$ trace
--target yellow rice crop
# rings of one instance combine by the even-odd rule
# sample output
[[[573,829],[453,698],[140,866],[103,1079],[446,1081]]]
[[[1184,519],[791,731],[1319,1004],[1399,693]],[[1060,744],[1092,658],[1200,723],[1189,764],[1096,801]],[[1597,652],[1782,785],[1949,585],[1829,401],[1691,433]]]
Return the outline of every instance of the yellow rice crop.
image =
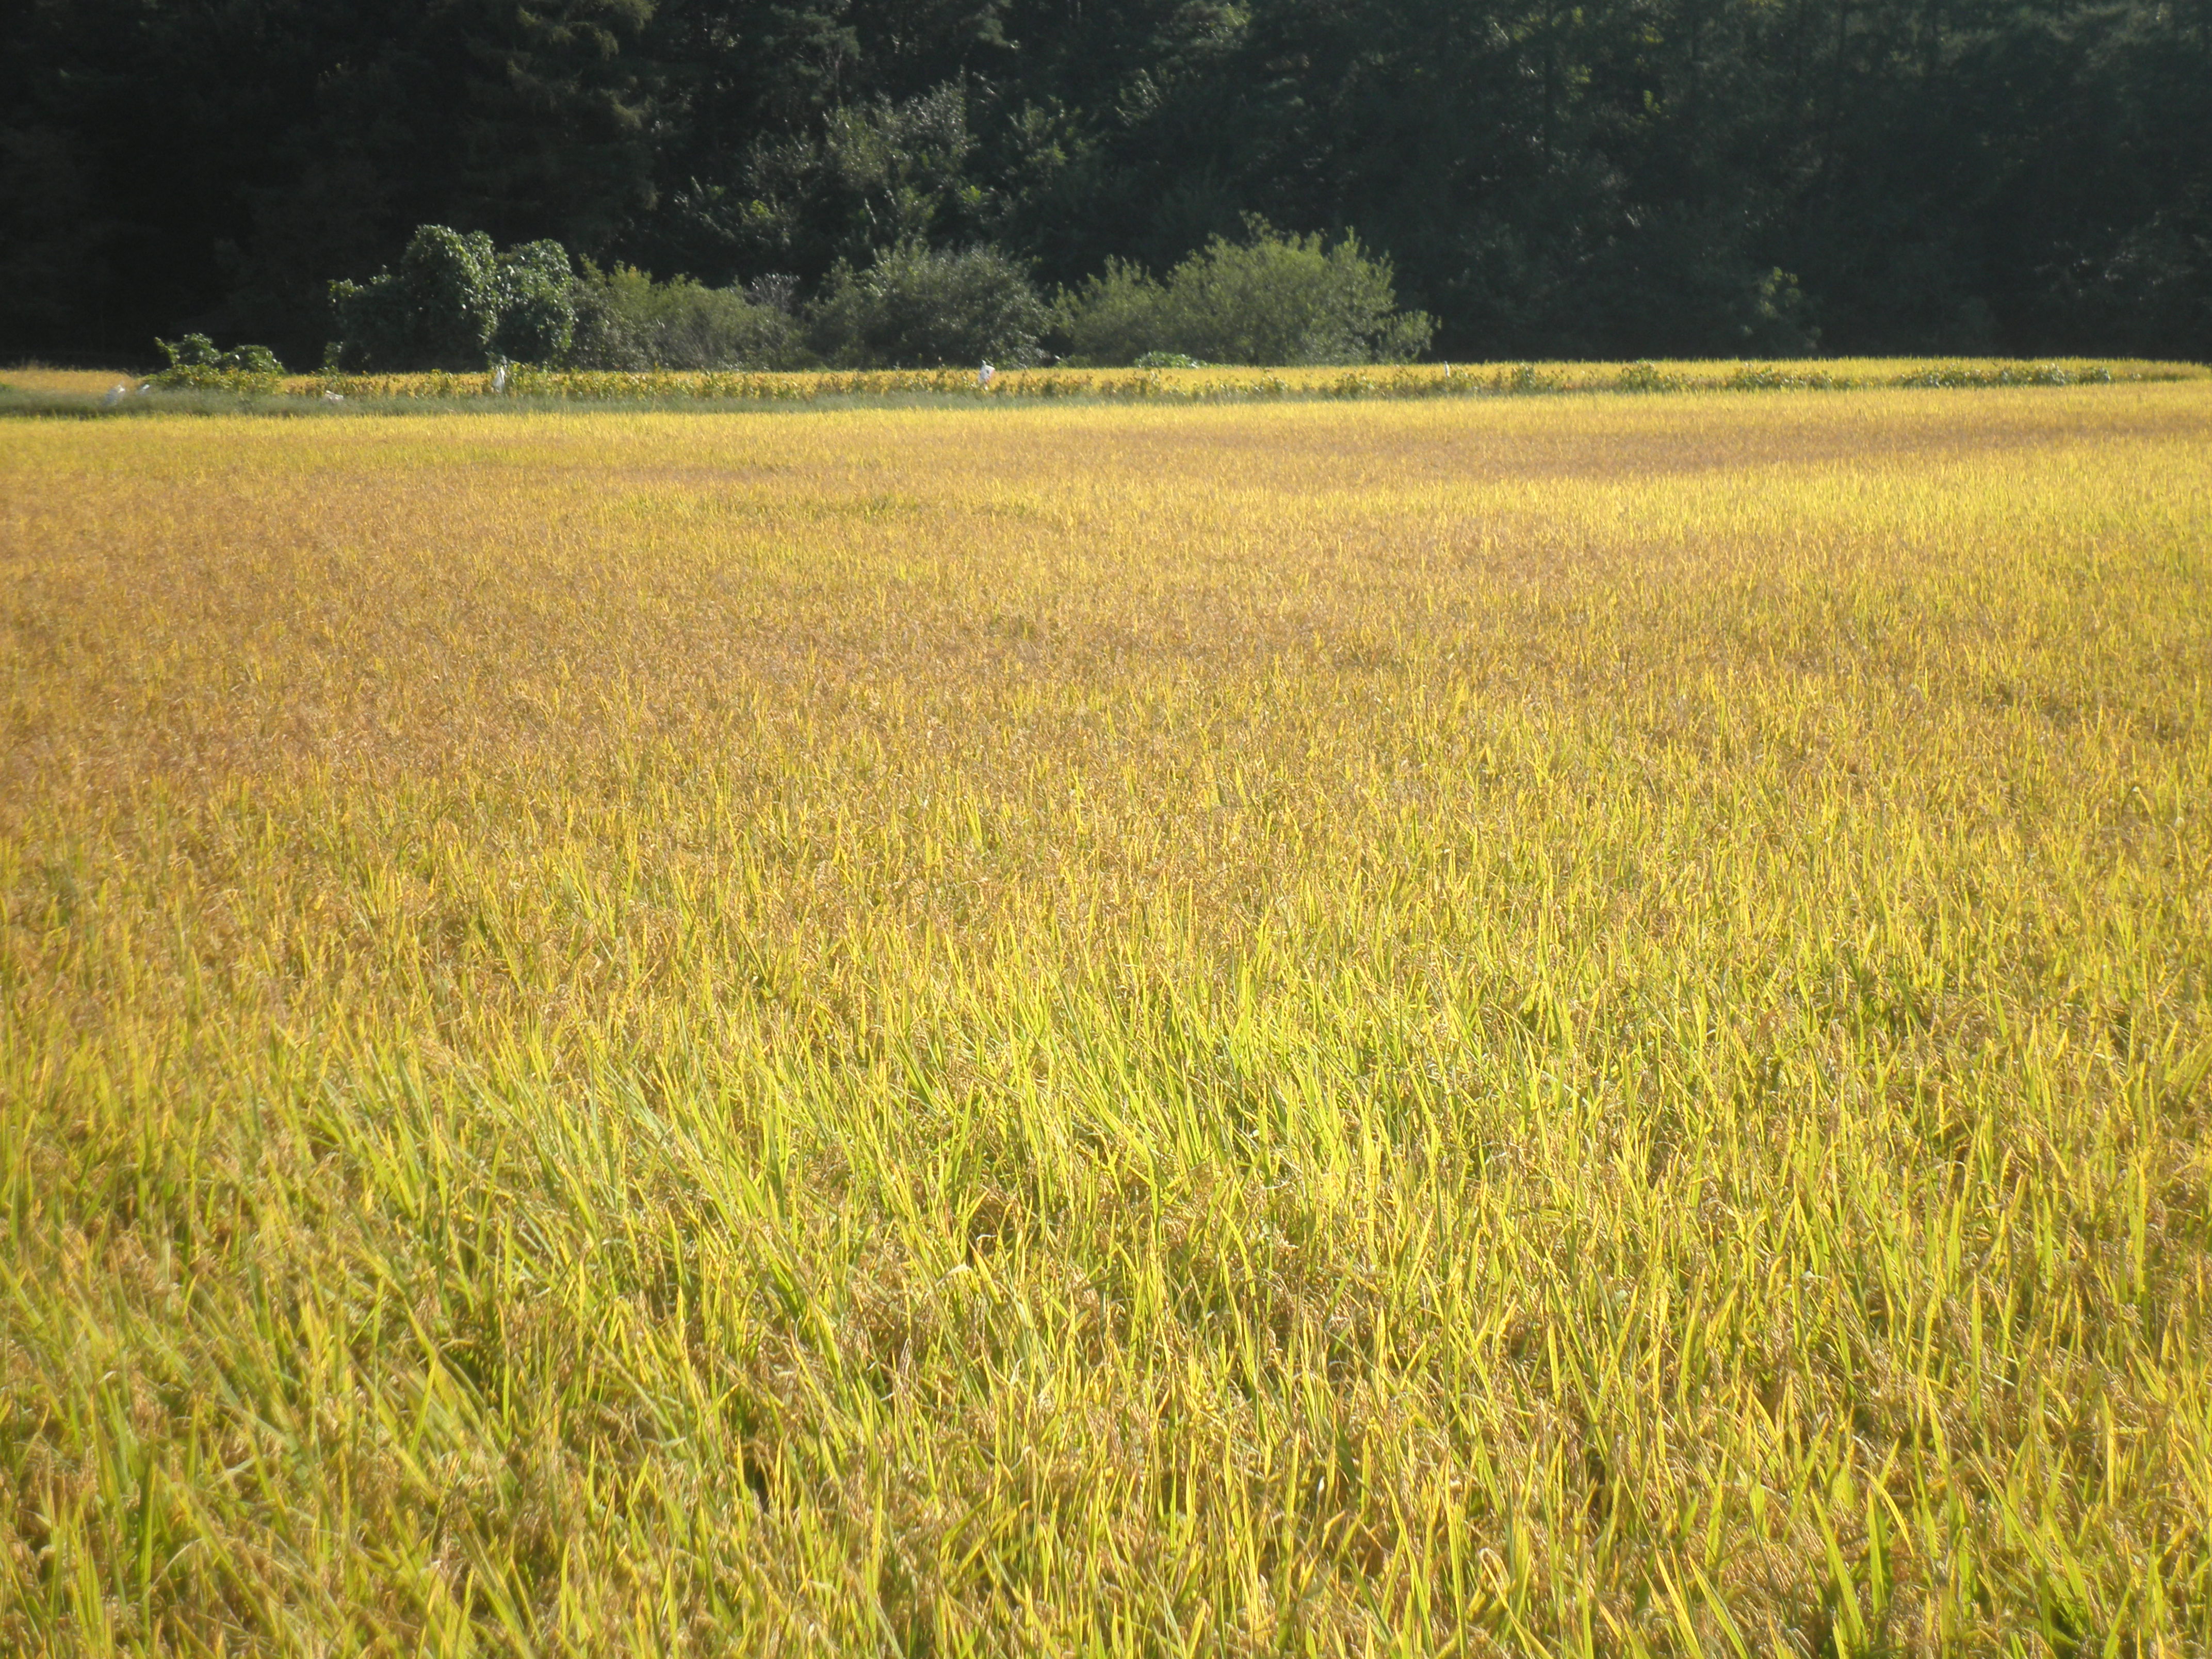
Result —
[[[234,381],[234,388],[316,400],[332,392],[356,401],[487,399],[500,396],[585,401],[718,400],[775,404],[953,397],[997,402],[1067,398],[1121,401],[1243,401],[1275,398],[1474,396],[1535,392],[1734,391],[2164,381],[2207,379],[2204,367],[2184,362],[2069,358],[2014,362],[1999,360],[1848,359],[1758,362],[1564,362],[1254,368],[1219,364],[1182,369],[1054,368],[1001,372],[985,381],[975,368],[863,371],[592,371],[515,367],[504,380],[489,372],[295,374],[267,383]],[[137,381],[107,372],[50,369],[34,365],[7,369],[0,390],[90,398]]]
[[[1855,359],[1772,362],[1447,364],[1261,368],[1217,365],[1181,369],[1052,368],[981,375],[976,368],[807,372],[690,371],[599,372],[518,368],[506,380],[489,373],[292,376],[283,386],[292,395],[313,396],[332,390],[349,396],[406,399],[489,397],[498,393],[587,400],[726,398],[780,403],[906,395],[965,396],[995,402],[1041,398],[1194,401],[1316,397],[1364,398],[1617,391],[1836,389],[1930,385],[2049,384],[2204,379],[2204,368],[2186,363],[2065,359],[2029,362]]]
[[[2168,1653],[2212,1643],[2212,386],[2197,382],[2011,391],[1139,407],[9,423],[0,443],[0,1649],[35,1652]]]
[[[1604,391],[1756,390],[1778,386],[1857,388],[1931,382],[2021,384],[2203,379],[2204,368],[2185,363],[2067,360],[2022,362],[1857,359],[1770,363],[1560,363],[1263,368],[1213,365],[1188,369],[1049,368],[1004,372],[987,380],[975,369],[761,373],[655,371],[639,373],[518,369],[503,388],[507,393],[572,399],[726,398],[781,402],[908,395],[965,396],[995,402],[1042,398],[1199,401],[1313,397],[1365,398]],[[490,395],[503,384],[491,374],[419,374],[292,377],[284,387],[296,396],[334,390],[358,397],[451,398]]]

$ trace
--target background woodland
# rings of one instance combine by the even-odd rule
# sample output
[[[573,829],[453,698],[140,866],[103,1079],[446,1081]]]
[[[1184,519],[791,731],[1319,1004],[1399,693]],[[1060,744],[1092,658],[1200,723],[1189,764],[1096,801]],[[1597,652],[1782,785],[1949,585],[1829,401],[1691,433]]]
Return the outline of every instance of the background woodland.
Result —
[[[7,0],[0,86],[0,354],[107,361],[148,356],[153,336],[190,327],[273,343],[290,361],[313,361],[332,334],[330,283],[390,268],[421,223],[488,233],[502,246],[556,239],[575,258],[811,302],[890,251],[995,249],[1048,295],[1123,263],[1157,274],[1257,216],[1289,234],[1349,233],[1394,264],[1398,302],[1435,319],[1429,355],[1453,358],[1833,353],[2104,353],[2212,358],[2212,0]]]

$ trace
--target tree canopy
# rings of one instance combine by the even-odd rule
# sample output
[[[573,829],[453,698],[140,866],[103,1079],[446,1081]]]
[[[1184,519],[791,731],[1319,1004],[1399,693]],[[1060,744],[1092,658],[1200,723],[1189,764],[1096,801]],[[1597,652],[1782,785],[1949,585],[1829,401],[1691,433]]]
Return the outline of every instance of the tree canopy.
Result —
[[[1349,236],[1392,263],[1399,301],[1434,319],[1433,351],[1452,357],[2007,351],[2212,356],[2212,0],[9,0],[0,62],[0,354],[144,357],[157,334],[250,335],[311,362],[332,334],[331,279],[373,282],[427,222],[724,289],[781,277],[817,295],[886,256],[995,249],[1048,290],[1137,268],[1159,279],[1258,216],[1291,235]]]

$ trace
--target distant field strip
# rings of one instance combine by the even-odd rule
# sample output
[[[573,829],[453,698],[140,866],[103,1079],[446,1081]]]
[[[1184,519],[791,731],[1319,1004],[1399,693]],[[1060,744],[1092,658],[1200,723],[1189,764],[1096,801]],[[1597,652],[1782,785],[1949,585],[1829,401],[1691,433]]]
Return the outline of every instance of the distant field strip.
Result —
[[[980,366],[928,370],[782,372],[659,370],[631,373],[513,367],[503,378],[489,372],[243,377],[208,372],[202,392],[245,393],[265,404],[282,398],[383,406],[431,401],[489,404],[618,402],[784,405],[883,401],[1003,404],[1041,399],[1175,403],[1519,396],[1599,392],[1652,392],[1955,388],[2206,380],[2212,372],[2195,364],[2139,361],[1853,359],[1730,362],[1446,364],[1269,368],[1218,365],[1173,369],[1053,368],[980,374]],[[24,368],[0,370],[0,385],[17,397],[94,397],[137,381],[108,372]],[[180,393],[163,392],[150,408]]]
[[[15,421],[0,441],[0,1650],[27,1653],[2203,1654],[2212,1631],[2212,382],[1721,396],[835,410],[709,419],[609,408],[370,421]]]

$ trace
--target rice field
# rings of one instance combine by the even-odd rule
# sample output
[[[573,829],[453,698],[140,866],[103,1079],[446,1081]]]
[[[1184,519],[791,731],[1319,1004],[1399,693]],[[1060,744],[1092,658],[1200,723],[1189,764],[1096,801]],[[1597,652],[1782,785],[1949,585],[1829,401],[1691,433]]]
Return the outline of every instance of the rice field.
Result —
[[[962,402],[1005,405],[1044,399],[1151,403],[1497,397],[1611,392],[1844,391],[2170,382],[2212,379],[2204,366],[2177,362],[2070,359],[2027,361],[1856,358],[1769,362],[1551,362],[1257,368],[1222,364],[1160,368],[1055,367],[980,373],[980,366],[929,369],[775,371],[603,371],[511,365],[500,371],[254,375],[208,373],[191,390],[157,387],[134,375],[27,365],[0,371],[0,414],[236,412],[243,398],[260,412],[412,412],[419,404],[525,410],[576,403],[732,408]],[[117,389],[134,395],[119,408],[101,399]]]
[[[304,421],[173,416],[0,423],[0,1642],[22,1654],[2160,1655],[2212,1648],[2212,382],[1618,398],[847,409],[749,416],[580,409]]]

